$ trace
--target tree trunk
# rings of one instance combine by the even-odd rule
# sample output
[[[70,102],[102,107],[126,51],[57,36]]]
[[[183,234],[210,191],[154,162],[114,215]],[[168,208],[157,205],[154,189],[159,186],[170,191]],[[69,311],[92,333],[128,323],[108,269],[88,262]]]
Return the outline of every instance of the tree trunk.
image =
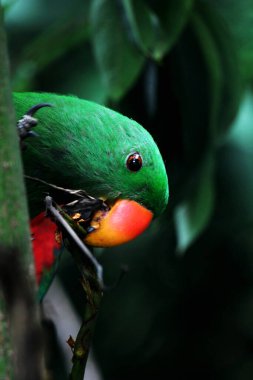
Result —
[[[6,38],[3,17],[3,10],[0,4],[0,375],[1,379],[38,380],[43,378],[42,353],[42,342],[39,324],[38,312],[35,300],[35,286],[33,260],[30,240],[29,221],[19,144],[16,127],[15,113],[13,108],[11,90],[9,78],[9,67]]]

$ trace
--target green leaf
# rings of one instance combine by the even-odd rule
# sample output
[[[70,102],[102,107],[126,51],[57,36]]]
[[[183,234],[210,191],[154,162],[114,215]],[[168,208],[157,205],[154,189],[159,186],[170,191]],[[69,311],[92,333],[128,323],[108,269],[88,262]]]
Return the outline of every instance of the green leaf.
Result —
[[[176,0],[178,1],[170,0],[165,1],[163,0],[147,0],[147,4],[156,16],[157,21],[159,37],[155,55],[161,59],[173,46],[177,41],[185,26],[188,21],[192,9],[194,4],[194,0]]]
[[[217,162],[217,189],[218,193],[215,220],[215,226],[223,234],[229,234],[250,248],[250,252],[252,252],[253,242],[252,236],[253,220],[253,178],[252,174],[253,170],[253,131],[252,127],[253,113],[253,95],[251,91],[246,91],[241,103],[238,114],[227,136],[219,150],[219,159]]]
[[[172,69],[174,73],[173,84],[179,103],[183,132],[183,140],[185,155],[185,166],[186,170],[184,178],[191,177],[191,172],[205,155],[207,150],[216,146],[235,116],[240,102],[240,76],[236,59],[235,48],[231,40],[223,30],[221,20],[218,13],[210,9],[209,4],[204,4],[196,7],[190,18],[188,25],[171,54]]]
[[[92,41],[96,60],[101,73],[102,78],[109,97],[112,99],[117,100],[124,95],[127,90],[132,86],[142,69],[146,58],[141,53],[129,37],[125,23],[124,9],[116,1],[102,0],[94,0],[91,7],[91,15]]]
[[[253,0],[204,0],[223,17],[224,22],[226,26],[229,30],[234,39],[236,50],[239,58],[240,66],[240,71],[242,76],[246,82],[253,79],[253,27],[252,29],[253,21]]]
[[[154,3],[150,1],[145,2],[141,0],[122,0],[121,2],[125,12],[125,16],[129,26],[129,31],[135,43],[145,55],[150,56],[159,62],[172,47],[177,40],[183,28],[188,20],[193,3],[193,0],[169,1],[157,1]]]
[[[214,203],[213,172],[213,164],[212,155],[214,154],[217,141],[222,141],[224,132],[235,117],[239,106],[240,98],[240,78],[235,53],[235,48],[224,27],[218,13],[210,8],[209,3],[196,6],[195,11],[190,20],[189,26],[178,46],[175,50],[181,64],[179,72],[181,79],[179,93],[182,100],[183,129],[186,157],[184,181],[182,185],[186,190],[179,204],[175,209],[175,221],[178,239],[178,252],[182,254],[207,226],[213,211]],[[198,165],[201,159],[203,164]]]
[[[206,25],[214,41],[220,63],[221,75],[220,81],[221,89],[221,99],[218,108],[219,108],[217,116],[217,127],[220,131],[228,128],[235,117],[237,113],[241,99],[242,83],[239,67],[239,62],[237,54],[237,47],[233,38],[231,32],[225,23],[223,18],[217,10],[207,3],[200,1],[197,8],[201,15],[203,21]]]
[[[248,152],[253,153],[253,130],[252,126],[253,114],[253,95],[251,91],[246,91],[242,99],[237,117],[236,118],[231,126],[231,129],[224,142],[227,144],[231,144],[238,147],[238,148],[243,149]]]
[[[94,49],[94,53],[99,67],[103,81],[110,97],[115,100],[120,99],[131,87],[137,78],[141,71],[146,58],[151,58],[155,60],[160,61],[173,45],[176,41],[187,21],[192,7],[193,1],[189,0],[168,3],[159,1],[155,4],[141,0],[134,1],[130,0],[113,1],[105,0],[96,0],[92,2],[91,11],[92,40]]]
[[[177,251],[179,255],[182,255],[185,251],[195,240],[204,229],[209,221],[213,211],[214,203],[214,161],[212,155],[208,155],[206,159],[203,163],[198,177],[195,184],[195,189],[189,197],[175,208],[174,213],[174,218],[177,235]]]
[[[160,43],[159,38],[160,37],[158,32],[159,28],[159,21],[155,15],[150,10],[143,1],[139,0],[135,1],[129,0],[122,0],[122,4],[124,7],[126,19],[128,23],[129,34],[131,35],[132,39],[138,48],[143,52],[145,56],[149,56],[155,59],[161,58],[156,54],[156,46]]]
[[[58,59],[62,58],[65,54],[75,47],[81,44],[85,46],[85,42],[89,36],[89,30],[87,20],[84,16],[85,12],[81,11],[75,19],[71,19],[62,18],[59,22],[58,20],[45,30],[26,44],[16,63],[15,74],[13,77],[12,82],[15,91],[25,91],[30,89],[35,76]]]
[[[195,11],[191,16],[187,28],[173,50],[171,56],[172,70],[174,73],[174,80],[173,84],[179,103],[183,133],[183,142],[186,161],[185,159],[186,172],[184,178],[191,177],[191,169],[195,170],[196,165],[205,155],[207,150],[215,144],[218,115],[222,94],[222,69],[219,55],[216,44],[208,27],[199,12]]]
[[[208,112],[208,120],[207,127],[210,131],[209,136],[211,145],[215,141],[217,134],[219,116],[223,87],[223,70],[220,51],[219,51],[216,39],[210,26],[209,20],[205,17],[207,12],[203,6],[197,9],[192,17],[192,23],[191,23],[196,40],[199,46],[201,57],[202,55],[202,62],[204,67],[206,79],[208,84],[207,92],[208,92],[207,106]]]

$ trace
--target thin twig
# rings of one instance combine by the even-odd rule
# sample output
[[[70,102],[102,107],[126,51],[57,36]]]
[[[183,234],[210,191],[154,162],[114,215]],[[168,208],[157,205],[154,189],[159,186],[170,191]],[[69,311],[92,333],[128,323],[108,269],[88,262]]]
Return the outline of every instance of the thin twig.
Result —
[[[78,189],[67,189],[56,185],[48,182],[37,177],[26,175],[24,175],[24,178],[34,181],[38,182],[52,188],[56,190],[62,191],[69,194],[74,195],[77,197],[83,198],[84,196],[90,199],[96,199],[88,195],[84,190]]]
[[[81,273],[81,281],[86,297],[86,302],[82,325],[81,326],[75,341],[73,351],[73,364],[69,379],[72,380],[83,380],[86,365],[90,349],[97,316],[103,295],[104,286],[103,279],[103,273],[102,268],[95,258],[76,233],[68,223],[69,218],[67,214],[61,214],[58,205],[54,204],[53,200],[49,195],[45,199],[47,212],[55,219],[56,223],[62,227],[64,243],[73,257]],[[68,220],[64,220],[66,216]]]
[[[48,196],[46,196],[45,200],[46,206],[46,210],[50,212],[54,217],[57,221],[64,229],[73,240],[78,248],[84,253],[86,257],[93,266],[93,270],[94,269],[96,273],[97,279],[101,288],[103,288],[103,271],[102,267],[97,261],[85,244],[83,243],[79,237],[62,216],[58,210],[53,206],[53,201],[52,197]]]

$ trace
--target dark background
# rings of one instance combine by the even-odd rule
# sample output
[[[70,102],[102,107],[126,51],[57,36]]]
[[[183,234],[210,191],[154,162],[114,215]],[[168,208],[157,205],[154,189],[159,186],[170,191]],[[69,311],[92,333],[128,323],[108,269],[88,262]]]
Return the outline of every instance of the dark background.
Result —
[[[118,276],[122,265],[128,265],[129,271],[117,287],[105,293],[95,332],[93,350],[104,380],[148,379],[212,379],[247,380],[253,377],[253,98],[252,91],[253,69],[253,0],[139,0],[135,1],[99,0],[21,0],[4,2],[10,56],[12,85],[14,91],[45,91],[76,95],[111,107],[136,120],[149,130],[158,144],[165,162],[170,184],[170,200],[166,212],[154,222],[144,234],[132,242],[120,247],[98,251],[100,261],[104,268],[106,283],[113,283]],[[81,316],[84,306],[84,298],[78,278],[78,273],[70,256],[65,256],[60,271],[60,278],[76,310]]]

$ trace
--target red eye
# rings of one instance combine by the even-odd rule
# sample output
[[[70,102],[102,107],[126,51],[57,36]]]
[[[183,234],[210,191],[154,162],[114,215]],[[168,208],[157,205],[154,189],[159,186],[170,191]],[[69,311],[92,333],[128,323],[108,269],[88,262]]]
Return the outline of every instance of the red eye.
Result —
[[[142,158],[139,153],[138,154],[137,152],[130,155],[129,156],[126,163],[127,167],[130,171],[136,172],[140,170],[142,166]]]

